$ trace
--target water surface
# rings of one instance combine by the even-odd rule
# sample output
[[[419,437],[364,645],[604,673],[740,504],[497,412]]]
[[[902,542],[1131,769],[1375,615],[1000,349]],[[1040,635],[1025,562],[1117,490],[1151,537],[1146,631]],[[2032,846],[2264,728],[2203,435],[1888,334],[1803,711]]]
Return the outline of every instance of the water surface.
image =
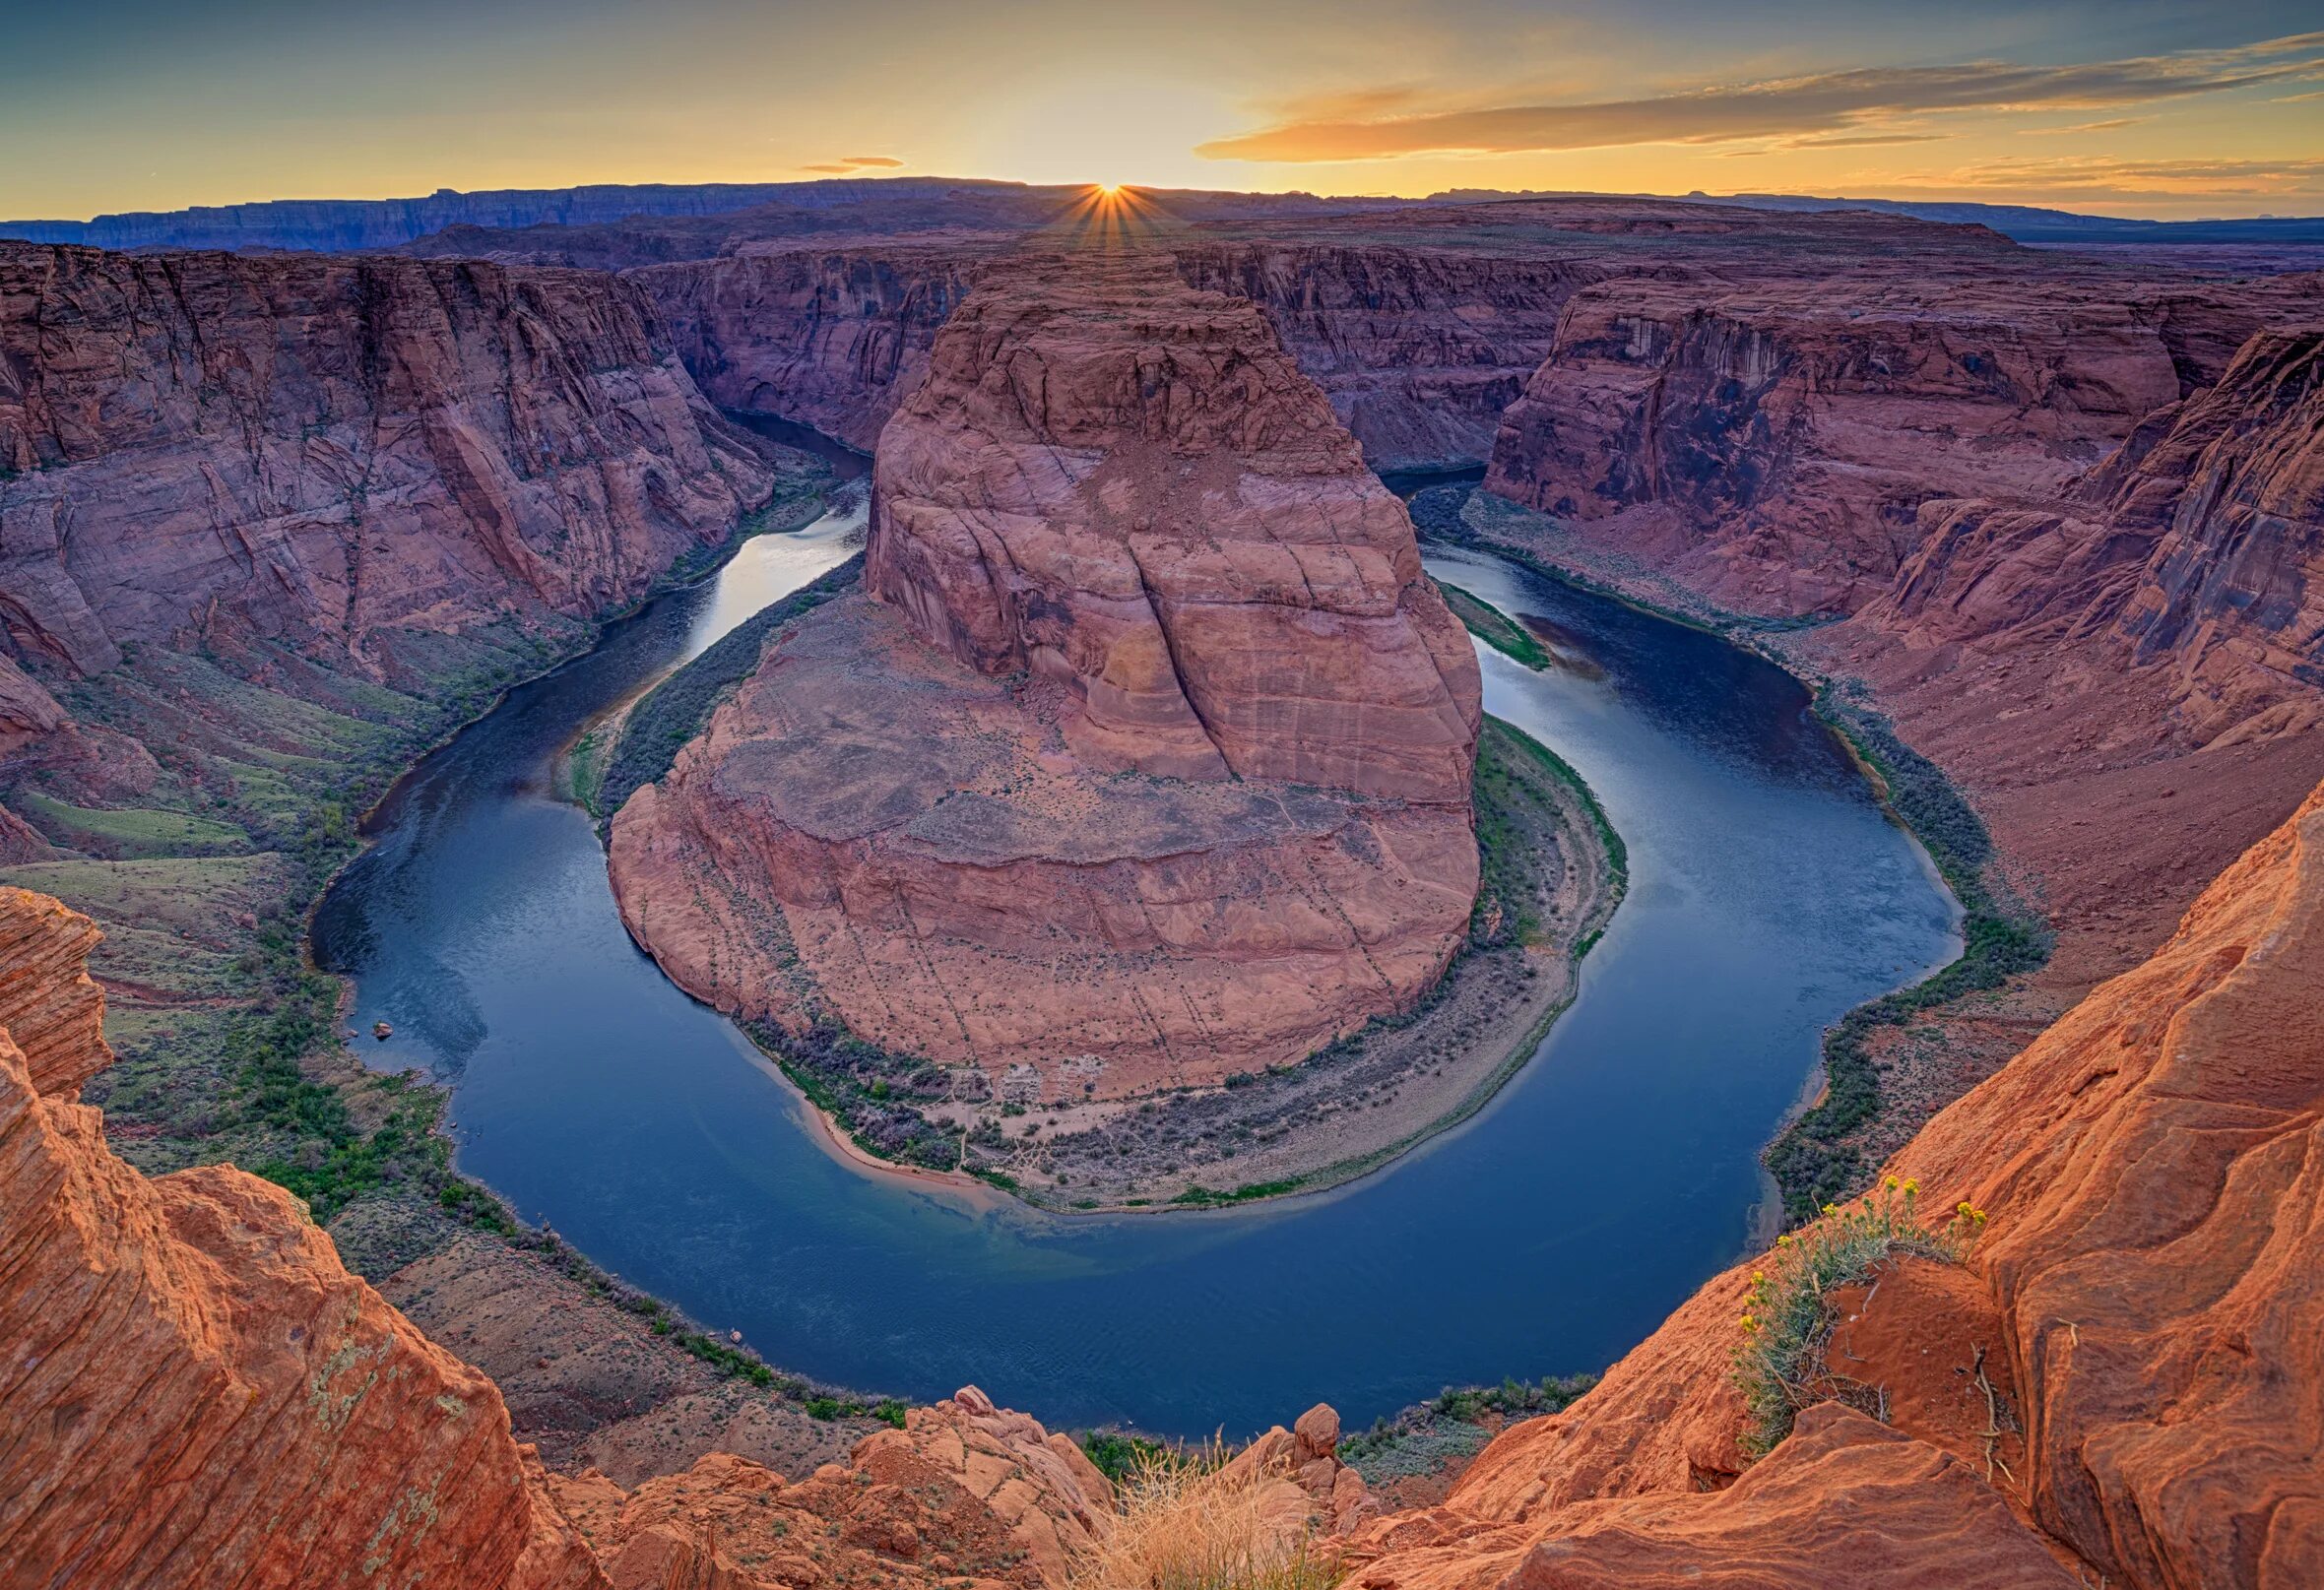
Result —
[[[1630,850],[1631,896],[1584,966],[1578,998],[1530,1063],[1482,1115],[1379,1174],[1330,1194],[1231,1211],[1100,1218],[1040,1216],[1003,1199],[865,1175],[825,1151],[796,1098],[727,1023],[671,986],[620,927],[589,820],[548,794],[552,758],[586,719],[844,554],[847,524],[829,520],[797,537],[762,537],[711,583],[658,600],[574,665],[527,687],[417,768],[373,817],[375,847],[349,868],[316,919],[317,959],[356,979],[356,1031],[388,1019],[396,1037],[363,1051],[378,1064],[428,1067],[451,1082],[459,1163],[606,1267],[746,1340],[777,1366],[832,1381],[928,1400],[970,1382],[1056,1425],[1121,1420],[1174,1434],[1246,1433],[1327,1398],[1357,1425],[1452,1384],[1600,1367],[1640,1339],[1742,1244],[1759,1186],[1756,1154],[1809,1075],[1824,1024],[1955,952],[1954,910],[1909,839],[1885,819],[1792,678],[1725,642],[1476,555],[1432,555],[1430,567],[1511,611],[1545,617],[1592,666],[1539,675],[1483,652],[1486,706],[1557,747],[1593,784]]]

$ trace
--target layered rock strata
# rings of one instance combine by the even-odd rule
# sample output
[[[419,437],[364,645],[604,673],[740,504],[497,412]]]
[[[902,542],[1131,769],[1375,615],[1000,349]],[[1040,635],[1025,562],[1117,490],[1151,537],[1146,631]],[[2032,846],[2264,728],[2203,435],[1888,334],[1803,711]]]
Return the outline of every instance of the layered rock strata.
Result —
[[[492,1383],[427,1341],[340,1265],[330,1241],[282,1188],[223,1166],[146,1179],[106,1149],[97,1112],[75,1101],[81,1083],[111,1059],[99,1034],[102,994],[80,970],[96,931],[51,899],[0,889],[0,1341],[10,1344],[0,1396],[0,1575],[12,1583],[135,1586],[379,1584],[582,1588],[603,1583],[581,1540],[548,1496],[538,1463],[510,1437],[507,1414]]]
[[[401,635],[461,630],[510,615],[584,617],[644,591],[685,552],[715,544],[773,485],[767,467],[712,411],[665,345],[644,294],[595,274],[362,258],[117,255],[77,248],[0,244],[0,609],[13,651],[76,675],[104,672],[134,644],[183,647],[256,637],[319,651],[380,676],[396,673]]]
[[[1564,521],[1587,524],[1592,540],[1633,552],[1725,608],[1778,615],[1848,612],[1884,595],[1922,543],[1921,504],[1952,497],[2040,498],[2058,493],[2126,439],[2141,420],[2220,374],[2225,350],[2254,332],[2285,292],[2226,288],[2195,295],[2025,270],[1921,280],[1891,270],[1817,280],[1615,282],[1582,290],[1569,304],[1552,351],[1503,418],[1486,488]]]
[[[832,603],[774,639],[757,671],[657,787],[638,792],[612,829],[613,882],[630,927],[683,986],[725,1008],[801,1029],[827,1012],[882,1045],[975,1071],[1005,1096],[1118,1098],[1295,1059],[1372,1015],[1404,1007],[1438,976],[1462,929],[1477,877],[1467,788],[1478,718],[1478,672],[1466,639],[1421,573],[1408,520],[1249,303],[1187,289],[1161,261],[1032,260],[990,273],[936,341],[930,380],[882,435],[866,582],[872,600]]]
[[[1965,1487],[1962,1422],[1930,1418],[1922,1401],[1891,1400],[1894,1432],[1839,1407],[1810,1411],[1773,1456],[1747,1470],[1737,1443],[1746,1417],[1729,1369],[1752,1264],[1715,1279],[1568,1412],[1518,1427],[1486,1448],[1435,1517],[1378,1527],[1368,1586],[1515,1582],[1533,1553],[1608,1523],[1623,1526],[1622,1553],[1676,1530],[1705,1556],[1716,1521],[1753,1517],[1801,1548],[1834,1546],[1806,1518],[1876,1496],[1877,1535],[1895,1541],[2012,1503],[2091,1579],[2142,1587],[2296,1585],[2324,1578],[2324,1461],[2317,1441],[2324,1278],[2324,1055],[2315,1018],[2324,1005],[2324,789],[2204,892],[2171,939],[2150,961],[2096,990],[2005,1068],[1940,1114],[1892,1162],[1892,1173],[1919,1177],[1935,1205],[1969,1199],[1991,1217],[1945,1303],[1926,1291],[1883,1333],[1856,1326],[1848,1373],[1870,1385],[1926,1383],[1933,1359],[1960,1399],[1981,1351],[2006,1359],[2019,1459]],[[1860,1479],[1805,1487],[1787,1516],[1766,1491],[1840,1438],[1882,1441],[1935,1484]],[[1955,1564],[1980,1557],[1900,1561],[1894,1583],[1957,1583]],[[1814,1583],[1840,1559],[1756,1581]],[[1991,1416],[1979,1399],[1972,1433]]]

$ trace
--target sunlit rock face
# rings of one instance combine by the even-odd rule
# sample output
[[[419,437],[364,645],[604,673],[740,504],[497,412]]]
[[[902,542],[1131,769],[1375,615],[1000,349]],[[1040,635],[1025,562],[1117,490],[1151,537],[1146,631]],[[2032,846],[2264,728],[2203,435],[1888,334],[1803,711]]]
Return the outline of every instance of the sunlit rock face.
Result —
[[[0,888],[0,1340],[11,1346],[0,1385],[0,1578],[13,1585],[99,1584],[129,1590],[188,1590],[205,1585],[465,1584],[498,1590],[581,1590],[604,1583],[581,1538],[549,1499],[531,1448],[518,1445],[493,1383],[430,1342],[341,1264],[330,1240],[288,1191],[227,1166],[194,1169],[149,1179],[107,1150],[97,1111],[77,1102],[80,1085],[112,1059],[101,1036],[102,993],[81,969],[98,935],[91,922],[47,897]]]
[[[1437,1514],[1380,1525],[1383,1558],[1354,1582],[1380,1590],[1489,1583],[1657,1583],[1691,1556],[1703,1582],[1717,1583],[1727,1554],[1749,1549],[1755,1585],[1839,1582],[1905,1543],[1883,1584],[2056,1583],[2023,1548],[2042,1539],[2089,1583],[2271,1587],[2324,1580],[2313,1389],[2324,1380],[2324,789],[2205,889],[2170,940],[2142,965],[2098,987],[2004,1068],[1939,1114],[1889,1163],[1939,1210],[1966,1199],[1990,1217],[1964,1267],[1934,1266],[1942,1280],[1880,1345],[1866,1329],[1846,1369],[1869,1384],[1941,1388],[1892,1402],[1889,1429],[1837,1404],[1811,1410],[1773,1454],[1747,1470],[1737,1442],[1746,1419],[1731,1361],[1757,1259],[1713,1279],[1568,1412],[1516,1427],[1483,1451]],[[2005,1358],[2023,1452],[1985,1474],[1986,1406],[1969,1377],[1979,1350]],[[1637,1564],[1638,1578],[1590,1577],[1590,1563]]]
[[[1478,874],[1467,788],[1480,707],[1470,645],[1421,572],[1408,520],[1251,303],[1188,288],[1161,260],[1021,260],[989,272],[934,344],[928,380],[882,433],[864,598],[832,603],[774,639],[748,681],[658,787],[639,792],[613,828],[614,882],[630,926],[681,984],[719,1006],[799,1026],[827,1013],[877,1042],[1002,1078],[1025,1066],[1046,1095],[1121,1097],[1298,1058],[1372,1015],[1405,1007],[1440,975],[1462,931]]]

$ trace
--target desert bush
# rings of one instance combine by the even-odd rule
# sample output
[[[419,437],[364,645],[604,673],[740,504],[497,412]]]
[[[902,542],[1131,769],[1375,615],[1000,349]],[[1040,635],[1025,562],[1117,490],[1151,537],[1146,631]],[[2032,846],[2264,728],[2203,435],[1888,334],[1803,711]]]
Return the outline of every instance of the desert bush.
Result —
[[[1837,1317],[1829,1299],[1833,1289],[1863,1281],[1896,1254],[1912,1254],[1950,1262],[1962,1261],[1985,1224],[1985,1213],[1963,1201],[1942,1228],[1924,1226],[1918,1212],[1919,1182],[1889,1176],[1876,1191],[1843,1209],[1827,1203],[1819,1219],[1797,1232],[1780,1236],[1762,1267],[1754,1272],[1749,1300],[1739,1322],[1743,1336],[1733,1355],[1733,1378],[1747,1405],[1747,1427],[1741,1442],[1748,1457],[1763,1456],[1789,1433],[1798,1411],[1827,1397],[1815,1386],[1816,1367]]]
[[[1236,1471],[1225,1465],[1223,1447],[1180,1451],[1137,1449],[1117,1487],[1120,1511],[1103,1538],[1078,1555],[1068,1573],[1068,1590],[1327,1590],[1340,1576],[1337,1555],[1316,1539],[1305,1518],[1285,1516],[1278,1473]]]

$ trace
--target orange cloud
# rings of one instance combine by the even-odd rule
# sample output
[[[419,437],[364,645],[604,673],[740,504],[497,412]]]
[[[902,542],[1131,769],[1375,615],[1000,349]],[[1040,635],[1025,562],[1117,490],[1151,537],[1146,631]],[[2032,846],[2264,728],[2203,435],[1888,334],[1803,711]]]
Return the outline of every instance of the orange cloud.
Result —
[[[1712,86],[1646,98],[1373,115],[1302,118],[1198,145],[1195,153],[1210,159],[1296,162],[1371,159],[1425,154],[1515,154],[1655,143],[1694,144],[1857,132],[1899,117],[1969,110],[2101,109],[2324,77],[2324,33],[2304,33],[2232,49],[2057,66],[2031,66],[1989,61],[1951,66],[1865,68],[1740,85]]]

